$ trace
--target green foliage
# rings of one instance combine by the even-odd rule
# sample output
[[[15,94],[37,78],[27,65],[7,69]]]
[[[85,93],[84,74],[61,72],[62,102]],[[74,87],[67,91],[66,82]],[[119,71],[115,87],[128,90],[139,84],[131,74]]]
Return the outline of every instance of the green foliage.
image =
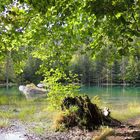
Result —
[[[47,78],[45,80],[48,90],[49,90],[47,98],[47,101],[49,105],[49,109],[57,109],[59,110],[61,106],[61,104],[64,98],[68,96],[73,97],[76,95],[79,87],[75,82],[74,84],[72,79],[77,80],[74,78],[76,77],[71,74],[70,73],[68,78],[65,73],[61,71],[61,72],[57,69],[56,71],[52,70],[51,69],[51,73],[48,72],[47,74]],[[61,81],[65,81],[63,83],[59,82]]]
[[[86,55],[81,57],[85,60],[75,64],[76,70],[76,75],[78,72],[79,79],[81,78],[82,83],[89,83],[95,80],[99,84],[103,82],[112,82],[112,75],[115,75],[114,81],[124,82],[133,80],[135,83],[139,78],[139,65],[133,65],[131,61],[128,64],[124,62],[120,63],[122,56],[127,57],[126,62],[130,55],[135,55],[139,62],[139,55],[140,55],[138,50],[140,43],[139,39],[140,33],[139,24],[140,26],[140,20],[139,16],[140,4],[139,0],[114,0],[110,1],[106,0],[77,0],[73,1],[61,0],[53,1],[55,0],[40,0],[20,0],[15,4],[10,0],[2,0],[0,6],[1,15],[0,16],[0,60],[2,63],[6,61],[6,71],[4,75],[8,81],[11,75],[8,70],[11,62],[12,66],[13,72],[17,75],[21,74],[24,69],[24,74],[31,77],[32,81],[37,81],[33,75],[40,69],[40,73],[47,78],[51,77],[47,81],[50,85],[50,94],[54,89],[54,94],[59,91],[63,94],[69,90],[73,90],[72,84],[67,84],[73,82],[66,82],[67,80],[69,68],[68,66],[74,54],[78,52],[83,55],[88,51],[89,59]],[[31,67],[26,65],[29,55],[38,59],[41,61],[41,66],[31,72]],[[121,70],[114,70],[115,64],[113,64],[115,59],[119,59],[119,65],[123,66]],[[57,75],[53,74],[52,70],[58,70]],[[95,62],[93,64],[91,58],[94,58]],[[66,78],[59,77],[62,74]],[[52,83],[57,86],[52,87]],[[130,67],[136,67],[133,69]],[[50,73],[47,76],[46,73]],[[16,76],[11,76],[12,78]],[[131,75],[133,75],[133,79]]]
[[[28,58],[25,66],[21,75],[23,79],[23,82],[27,82],[27,81],[31,83],[38,84],[39,82],[43,80],[43,76],[41,74],[37,73],[39,70],[41,63],[41,61],[37,59],[32,57],[33,56],[29,56],[29,58]]]
[[[7,0],[6,2],[5,0],[5,5],[7,2],[7,4],[3,10],[0,14],[0,45],[1,47],[0,52],[0,56],[2,56],[1,62],[5,62],[5,71],[4,76],[5,74],[6,79],[5,79],[8,84],[10,78],[11,81],[12,81],[11,79],[15,79],[15,75],[13,76],[14,73],[18,74],[22,72],[22,69],[25,63],[23,60],[26,58],[25,51],[23,51],[26,47],[22,46],[26,43],[24,43],[25,39],[23,36],[25,35],[25,30],[27,22],[24,21],[27,20],[28,22],[27,17],[28,19],[26,8],[25,10],[24,5],[14,1],[10,3],[11,2]],[[8,4],[9,3],[11,4]]]

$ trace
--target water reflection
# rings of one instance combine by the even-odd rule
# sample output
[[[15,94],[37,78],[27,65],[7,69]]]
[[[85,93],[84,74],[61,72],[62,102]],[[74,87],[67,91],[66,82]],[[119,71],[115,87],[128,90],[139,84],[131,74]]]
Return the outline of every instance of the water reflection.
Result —
[[[110,104],[118,105],[127,104],[132,102],[136,102],[140,103],[140,87],[136,87],[124,86],[99,86],[101,87],[97,86],[93,86],[87,87],[85,86],[81,88],[81,93],[87,94],[91,97],[96,96],[94,95],[98,95],[101,99],[103,101],[107,103],[112,103]]]

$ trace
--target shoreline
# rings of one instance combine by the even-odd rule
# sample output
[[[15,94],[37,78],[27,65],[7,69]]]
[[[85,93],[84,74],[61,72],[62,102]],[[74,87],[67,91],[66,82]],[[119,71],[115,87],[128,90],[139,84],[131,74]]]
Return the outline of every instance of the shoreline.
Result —
[[[8,83],[8,85],[5,83],[0,83],[0,87],[8,87],[6,86],[10,87],[13,86],[17,86],[19,84],[15,83]]]

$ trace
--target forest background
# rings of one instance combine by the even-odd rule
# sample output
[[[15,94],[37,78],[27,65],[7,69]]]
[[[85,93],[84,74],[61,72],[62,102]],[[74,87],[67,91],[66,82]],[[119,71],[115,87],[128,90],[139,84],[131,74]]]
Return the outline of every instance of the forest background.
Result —
[[[0,48],[0,84],[7,83],[38,83],[48,77],[57,75],[59,80],[64,83],[68,83],[63,77],[72,77],[69,75],[77,75],[78,81],[79,83],[88,85],[95,84],[124,84],[128,83],[133,84],[140,84],[140,39],[139,41],[140,33],[139,25],[140,23],[140,4],[139,0],[103,0],[95,1],[88,0],[80,1],[82,0],[68,1],[65,0],[61,1],[42,1],[44,0],[39,1],[23,0],[18,1],[2,0],[0,6]],[[61,76],[60,77],[60,73],[65,75]]]

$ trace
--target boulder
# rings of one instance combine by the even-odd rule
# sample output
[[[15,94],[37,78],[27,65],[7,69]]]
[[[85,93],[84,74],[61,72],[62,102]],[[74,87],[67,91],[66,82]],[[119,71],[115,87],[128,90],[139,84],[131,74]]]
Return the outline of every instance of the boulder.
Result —
[[[46,89],[37,87],[33,84],[27,84],[29,85],[24,86],[26,85],[20,85],[19,87],[19,91],[21,91],[26,97],[27,98],[41,97],[47,94],[47,90]]]
[[[42,83],[40,83],[36,85],[38,86],[36,87],[40,88],[44,88],[46,86]]]

